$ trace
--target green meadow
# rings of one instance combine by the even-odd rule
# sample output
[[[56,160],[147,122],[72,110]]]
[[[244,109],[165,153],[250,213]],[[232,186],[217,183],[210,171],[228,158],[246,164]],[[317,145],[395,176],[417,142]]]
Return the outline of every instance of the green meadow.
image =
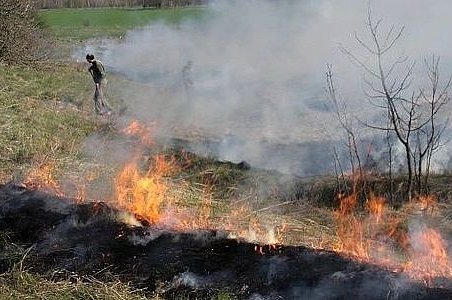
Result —
[[[129,30],[145,26],[154,23],[179,24],[183,21],[190,20],[198,20],[206,15],[206,10],[202,8],[185,8],[163,9],[125,8],[99,8],[97,9],[62,9],[40,10],[39,15],[42,24],[50,29],[51,33],[57,38],[63,41],[82,41],[90,38],[101,37],[119,37],[125,34]]]

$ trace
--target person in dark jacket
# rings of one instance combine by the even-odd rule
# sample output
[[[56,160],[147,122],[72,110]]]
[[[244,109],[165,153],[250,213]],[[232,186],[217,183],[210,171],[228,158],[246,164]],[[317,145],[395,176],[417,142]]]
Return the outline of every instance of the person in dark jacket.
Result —
[[[94,106],[96,113],[100,115],[109,114],[111,112],[108,106],[102,89],[106,83],[106,72],[104,67],[101,61],[95,59],[94,54],[87,54],[86,59],[91,65],[88,70],[92,77],[95,84],[94,101]]]

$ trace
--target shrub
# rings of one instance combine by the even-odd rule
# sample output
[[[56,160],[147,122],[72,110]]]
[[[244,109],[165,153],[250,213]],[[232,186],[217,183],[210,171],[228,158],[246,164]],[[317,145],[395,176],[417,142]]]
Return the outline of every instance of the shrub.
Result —
[[[40,27],[35,8],[32,0],[2,0],[0,4],[0,62],[8,64],[29,64],[37,61],[47,56],[48,46],[48,39],[45,38],[44,30]]]

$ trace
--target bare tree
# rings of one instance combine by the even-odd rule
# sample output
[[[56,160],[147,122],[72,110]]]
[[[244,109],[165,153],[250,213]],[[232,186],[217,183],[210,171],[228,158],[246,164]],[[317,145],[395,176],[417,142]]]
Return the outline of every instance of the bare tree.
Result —
[[[337,119],[341,127],[344,131],[346,135],[348,156],[351,171],[352,181],[352,192],[356,194],[359,184],[364,189],[365,185],[365,181],[361,159],[358,147],[358,140],[353,123],[348,114],[345,103],[340,101],[334,82],[333,77],[332,65],[327,65],[326,79],[327,81],[327,91],[333,105]],[[341,176],[344,180],[343,170],[336,150],[335,151],[335,158],[341,172]],[[345,182],[343,186],[347,186]]]
[[[416,137],[416,153],[415,158],[417,162],[416,171],[416,181],[419,193],[421,193],[423,187],[427,193],[428,179],[430,174],[431,160],[433,155],[441,145],[441,140],[443,133],[449,122],[448,118],[444,119],[438,118],[437,116],[445,105],[450,101],[449,93],[451,86],[451,77],[441,86],[439,66],[440,57],[432,56],[431,61],[424,59],[430,84],[429,89],[420,89],[419,93],[423,102],[424,110],[427,115],[427,120],[419,130]],[[424,172],[424,182],[422,182],[422,175]]]
[[[391,58],[390,54],[403,34],[405,27],[396,28],[392,26],[387,30],[382,30],[382,19],[374,20],[369,9],[366,23],[370,39],[366,41],[355,34],[355,38],[358,43],[371,57],[371,61],[358,57],[346,48],[341,47],[342,52],[355,64],[364,70],[365,75],[363,80],[366,86],[365,94],[372,104],[383,112],[387,123],[377,124],[365,123],[368,127],[385,131],[389,135],[394,135],[403,148],[406,163],[407,177],[407,185],[406,189],[407,197],[411,200],[414,183],[421,192],[421,179],[423,171],[429,172],[430,168],[431,157],[440,144],[441,135],[445,127],[438,125],[437,117],[449,98],[448,93],[450,85],[450,80],[440,92],[439,89],[438,59],[434,57],[432,63],[427,64],[427,72],[431,82],[431,92],[427,93],[425,89],[412,87],[414,76],[415,61],[405,55],[401,55]]]

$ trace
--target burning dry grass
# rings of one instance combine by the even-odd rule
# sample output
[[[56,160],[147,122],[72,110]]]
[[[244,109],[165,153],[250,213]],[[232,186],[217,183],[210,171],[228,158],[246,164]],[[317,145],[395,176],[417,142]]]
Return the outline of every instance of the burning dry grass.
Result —
[[[251,192],[234,199],[217,199],[212,191],[216,186],[202,183],[195,184],[175,175],[181,171],[181,165],[172,155],[159,154],[141,163],[134,161],[125,165],[116,175],[114,182],[114,191],[109,202],[117,207],[135,214],[139,219],[163,228],[181,231],[193,231],[203,229],[215,229],[228,232],[231,238],[237,238],[265,245],[276,245],[280,244],[305,245],[312,248],[332,250],[359,260],[385,266],[390,269],[402,270],[411,277],[431,284],[432,279],[437,277],[452,278],[451,265],[447,252],[447,245],[444,239],[434,227],[422,225],[425,219],[434,219],[439,216],[437,206],[433,197],[422,197],[416,202],[407,204],[403,209],[396,211],[389,207],[383,197],[370,195],[363,210],[358,208],[358,198],[354,195],[339,197],[339,206],[332,212],[324,208],[316,208],[309,204],[293,206],[292,202],[281,202],[270,205],[268,201],[252,205],[250,201]],[[45,171],[43,179],[52,189],[57,189],[58,185],[48,173],[52,168],[44,165],[39,171]],[[414,216],[422,216],[421,226],[413,227],[410,223]],[[285,210],[290,212],[282,216],[273,209],[280,205],[287,206]],[[264,248],[257,248],[257,252],[265,254]],[[31,182],[41,182],[39,179]]]
[[[365,203],[360,203],[357,194],[340,194],[337,198],[338,202],[334,209],[311,205],[317,200],[304,201],[294,196],[280,196],[286,192],[278,190],[277,184],[266,184],[262,187],[261,174],[254,178],[243,170],[237,171],[239,166],[218,162],[212,163],[182,151],[153,152],[148,149],[156,147],[152,139],[152,130],[135,120],[120,133],[133,139],[135,153],[131,159],[110,175],[112,188],[98,200],[107,201],[118,208],[131,212],[143,223],[178,231],[194,231],[202,229],[213,229],[229,232],[230,237],[275,247],[280,244],[291,245],[304,245],[312,248],[332,250],[361,261],[380,265],[393,270],[402,270],[411,277],[431,284],[433,278],[441,277],[452,278],[451,264],[447,251],[447,243],[433,224],[441,216],[435,198],[431,196],[422,197],[396,211],[387,202],[385,198],[374,194],[369,194]],[[52,191],[56,194],[62,193],[61,185],[54,178],[52,165],[43,164],[29,174],[28,186]],[[77,190],[75,198],[79,202],[90,201],[85,185],[76,181]],[[81,182],[91,182],[98,174],[92,174]],[[256,251],[265,256],[265,249],[261,246],[257,246]]]
[[[386,206],[385,199],[371,194],[367,202],[366,212],[358,213],[356,195],[352,195],[339,198],[340,204],[338,209],[334,212],[337,223],[337,231],[338,241],[334,248],[335,251],[349,255],[357,259],[385,266],[389,268],[403,270],[409,277],[431,283],[434,278],[452,278],[452,262],[448,254],[448,246],[439,229],[429,225],[435,219],[436,201],[434,197],[430,196],[420,197],[414,201],[406,204],[400,211],[396,211]]]

